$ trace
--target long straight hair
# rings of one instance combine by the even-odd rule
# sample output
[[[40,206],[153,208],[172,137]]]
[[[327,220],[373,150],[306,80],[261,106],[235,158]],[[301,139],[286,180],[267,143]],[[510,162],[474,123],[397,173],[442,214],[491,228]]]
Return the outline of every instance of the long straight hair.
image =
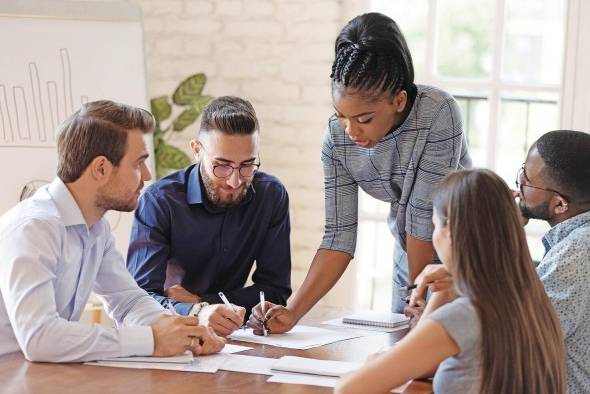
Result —
[[[563,336],[556,313],[535,270],[529,251],[517,206],[507,185],[499,176],[488,170],[477,169],[454,172],[446,177],[440,185],[433,201],[434,209],[449,221],[454,264],[450,267],[458,293],[469,297],[477,312],[481,325],[481,385],[478,392],[489,394],[504,393],[537,393],[558,394],[566,392],[566,360]]]

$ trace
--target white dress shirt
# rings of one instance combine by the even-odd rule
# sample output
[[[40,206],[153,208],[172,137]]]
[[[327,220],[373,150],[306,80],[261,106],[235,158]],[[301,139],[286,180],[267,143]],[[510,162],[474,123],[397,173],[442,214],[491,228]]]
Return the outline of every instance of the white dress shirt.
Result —
[[[165,312],[164,308],[138,286],[126,269],[123,257],[115,248],[115,243],[108,222],[103,218],[89,228],[76,202],[66,186],[60,179],[55,179],[52,183],[42,188],[32,197],[20,203],[0,218],[0,355],[21,350],[30,361],[69,362],[84,361],[111,357],[153,354],[154,344],[150,323]],[[117,322],[117,328],[110,329],[97,325],[80,324],[79,320],[92,290],[101,296],[110,317]]]

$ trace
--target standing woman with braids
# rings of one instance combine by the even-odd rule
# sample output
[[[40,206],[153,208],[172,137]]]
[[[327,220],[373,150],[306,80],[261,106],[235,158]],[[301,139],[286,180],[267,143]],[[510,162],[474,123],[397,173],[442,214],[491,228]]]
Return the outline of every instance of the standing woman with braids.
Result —
[[[387,16],[377,13],[368,13],[354,18],[344,27],[335,43],[335,58],[332,68],[332,95],[335,114],[329,119],[322,150],[325,181],[325,203],[326,215],[325,234],[304,282],[288,307],[267,305],[265,318],[260,315],[260,305],[254,308],[249,324],[258,333],[262,333],[260,320],[267,320],[268,329],[276,333],[288,331],[321,298],[327,293],[340,278],[354,255],[357,233],[359,187],[375,198],[391,204],[388,220],[390,230],[397,240],[394,252],[393,311],[402,313],[405,304],[401,299],[409,294],[397,290],[412,283],[425,266],[433,261],[432,232],[432,191],[446,174],[471,164],[463,131],[458,105],[450,94],[434,87],[415,85],[412,59],[405,40],[396,23]]]
[[[537,394],[562,394],[566,392],[566,367],[564,342],[556,313],[537,274],[528,249],[520,214],[508,186],[500,177],[488,170],[469,170],[452,173],[444,179],[434,199],[434,226],[433,243],[443,265],[430,265],[416,278],[420,288],[433,287],[433,293],[417,326],[405,337],[388,351],[375,357],[359,370],[341,380],[336,392],[340,394],[361,393],[365,394],[386,392],[412,379],[429,375],[436,371],[433,382],[434,393]]]

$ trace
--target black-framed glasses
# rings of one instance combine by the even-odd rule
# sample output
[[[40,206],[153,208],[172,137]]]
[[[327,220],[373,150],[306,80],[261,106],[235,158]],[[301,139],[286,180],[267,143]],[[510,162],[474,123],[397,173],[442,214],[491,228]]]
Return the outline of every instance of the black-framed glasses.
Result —
[[[227,178],[231,176],[235,170],[238,170],[240,176],[244,178],[249,178],[253,177],[258,170],[261,164],[259,157],[257,163],[242,164],[238,166],[234,166],[227,164],[220,164],[212,166],[214,176],[221,178]],[[209,154],[209,152],[204,148],[203,144],[200,144],[201,148]]]
[[[522,196],[523,192],[523,188],[526,187],[545,191],[554,193],[568,200],[568,198],[560,192],[556,190],[549,188],[544,188],[524,183],[520,180],[522,179],[526,180],[528,178],[526,174],[525,164],[523,163],[519,170],[518,169],[517,176],[515,182],[516,187],[520,192]]]

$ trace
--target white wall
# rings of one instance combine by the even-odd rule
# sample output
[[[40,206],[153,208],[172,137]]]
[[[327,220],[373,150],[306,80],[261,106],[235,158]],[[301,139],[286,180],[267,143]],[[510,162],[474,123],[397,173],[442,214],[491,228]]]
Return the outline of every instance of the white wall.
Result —
[[[280,178],[286,186],[290,194],[292,230],[293,284],[298,287],[321,240],[324,220],[323,180],[320,156],[323,132],[327,119],[332,113],[330,90],[330,76],[334,39],[349,15],[355,15],[364,1],[323,0],[319,1],[297,0],[131,0],[143,9],[149,97],[172,93],[179,81],[194,72],[205,72],[209,79],[204,92],[213,96],[237,95],[251,100],[259,116],[262,132],[261,162],[264,170]],[[333,305],[347,305],[350,301],[354,270],[350,271],[323,302]],[[181,136],[175,142],[186,147],[195,130],[194,128]]]

